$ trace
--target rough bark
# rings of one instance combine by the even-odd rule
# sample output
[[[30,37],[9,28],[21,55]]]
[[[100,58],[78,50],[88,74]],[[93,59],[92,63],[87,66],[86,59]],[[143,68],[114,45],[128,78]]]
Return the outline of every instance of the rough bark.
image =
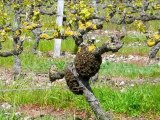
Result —
[[[94,95],[89,83],[89,78],[87,79],[80,77],[76,70],[76,69],[73,62],[69,64],[67,68],[68,69],[70,70],[76,79],[78,83],[80,88],[82,88],[84,97],[86,98],[86,100],[89,104],[95,115],[98,120],[110,120],[112,119],[110,115],[104,112],[100,106],[100,104],[96,97]],[[102,46],[98,48],[93,52],[95,56],[96,55],[100,55],[104,53],[109,51],[116,52],[121,48],[123,44],[122,43],[120,40],[125,36],[121,35],[113,35],[115,36],[111,36],[111,43],[107,43]],[[52,74],[50,74],[50,79],[51,81],[55,81],[55,80],[63,77],[65,73],[63,72],[56,72],[56,66],[53,65],[51,70],[50,68],[50,70]],[[51,79],[52,78],[54,79]]]
[[[40,13],[43,15],[47,15],[51,16],[56,14],[56,12],[54,11],[50,12],[46,11],[41,8],[40,9]]]
[[[16,35],[16,30],[20,30],[21,15],[21,11],[22,12],[20,8],[16,8],[18,9],[15,9],[14,21],[13,28],[15,36],[14,38],[13,36],[13,46],[15,50],[22,45],[18,46],[19,43],[24,43],[22,42],[21,41],[19,35]],[[14,76],[14,80],[17,79],[18,75],[20,75],[21,71],[21,61],[19,55],[14,55],[14,61],[13,70]],[[16,1],[17,4],[19,4],[23,1]]]
[[[13,69],[14,79],[15,81],[20,74],[21,72],[21,63],[20,56],[19,56],[23,50],[23,46],[21,45],[23,45],[23,41],[20,40],[19,36],[15,36],[14,38],[13,36],[14,42],[14,51],[12,52],[16,51],[14,52],[18,54],[14,54],[14,62]]]
[[[99,74],[97,73],[92,77],[90,79],[91,83],[93,83],[94,84],[98,79]]]
[[[63,78],[65,74],[64,71],[58,71],[56,66],[55,65],[51,65],[49,71],[49,78],[51,82],[53,82],[57,80],[58,79],[62,79]]]
[[[95,115],[98,120],[111,120],[111,117],[104,112],[100,106],[99,102],[96,97],[95,97],[89,84],[89,81],[87,80],[85,80],[79,77],[77,72],[76,71],[75,67],[73,63],[71,63],[68,65],[68,69],[71,70],[75,77],[77,77],[77,80],[80,86],[81,87],[83,88],[84,96],[89,104]]]
[[[123,43],[121,41],[124,36],[123,34],[118,34],[120,35],[115,35],[111,36],[111,43],[106,43],[99,47],[94,50],[93,53],[96,57],[97,54],[98,56],[103,54],[103,53],[111,51],[112,52],[117,52],[123,45]],[[52,77],[53,75],[54,80],[53,81],[57,80],[55,79],[60,79],[64,77],[64,71],[61,71],[57,72],[57,67],[56,69],[55,65],[52,65],[49,70],[49,73]]]
[[[16,50],[12,50],[10,51],[4,52],[0,52],[0,57],[7,57],[15,55],[19,55],[22,51]]]
[[[41,28],[37,28],[33,30],[32,31],[33,35],[34,33],[35,40],[32,50],[32,51],[35,55],[37,53],[37,49],[39,45],[40,39],[40,37],[39,37],[42,32],[40,29]]]
[[[156,57],[156,55],[160,49],[160,42],[158,43],[150,50],[149,55],[149,59],[157,58]]]
[[[76,54],[78,50],[78,46],[82,43],[83,43],[83,35],[78,35],[80,36],[73,36],[73,38],[75,41],[74,54]]]
[[[18,55],[17,56],[21,54],[23,50],[23,40],[22,42],[18,36],[13,36],[14,45],[14,49],[10,51],[2,52],[0,52],[0,57],[5,57],[14,56]]]
[[[107,43],[103,44],[101,47],[96,48],[94,52],[93,52],[95,56],[100,55],[104,54],[103,53],[111,51],[112,52],[116,52],[123,46],[123,42],[122,44],[121,39],[125,36],[123,35],[115,35],[111,36],[111,41],[113,42],[109,43]]]

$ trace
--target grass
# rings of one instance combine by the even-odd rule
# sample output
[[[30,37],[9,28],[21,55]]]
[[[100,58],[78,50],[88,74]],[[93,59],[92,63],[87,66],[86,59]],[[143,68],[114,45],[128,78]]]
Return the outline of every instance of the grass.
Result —
[[[36,56],[32,54],[29,54],[25,55],[27,54],[23,54],[21,55],[22,63],[22,69],[26,70],[27,71],[41,72],[45,72],[46,70],[48,73],[48,70],[51,64],[55,64],[56,65],[58,69],[63,69],[63,68],[65,65],[66,61],[65,60],[67,59],[55,58],[56,59],[39,56]]]
[[[89,111],[89,108],[87,104],[84,100],[83,96],[76,96],[69,91],[69,90],[65,88],[64,84],[60,85],[53,85],[55,86],[50,89],[42,90],[26,90],[9,92],[5,93],[1,92],[0,95],[0,100],[1,102],[4,101],[8,102],[12,104],[18,105],[29,104],[38,104],[43,106],[47,105],[51,105],[54,106],[55,109],[59,109],[59,108],[63,109],[68,108],[73,109],[75,108],[83,110],[84,108]],[[19,89],[28,88],[32,87],[28,84],[30,83],[28,79],[28,82],[19,80],[19,81],[17,84],[11,85],[7,87],[1,85],[1,89]],[[78,106],[76,105],[79,104]]]
[[[159,103],[160,99],[160,84],[152,85],[148,84],[144,85],[140,85],[129,88],[125,88],[122,92],[104,85],[100,84],[93,86],[93,91],[100,101],[101,105],[106,111],[110,110],[115,113],[128,114],[126,115],[136,116],[144,114],[149,112],[159,114],[160,112],[160,107]],[[92,113],[88,105],[83,96],[78,96],[73,94],[67,89],[64,88],[67,86],[61,85],[54,85],[51,89],[45,90],[34,90],[20,91],[4,92],[0,92],[0,102],[9,102],[15,106],[19,106],[25,104],[38,104],[43,106],[50,105],[55,108],[62,109],[75,109]],[[133,79],[142,78],[146,79],[149,78],[160,78],[160,65],[144,66],[138,66],[133,64],[105,62],[101,65],[100,75],[110,77],[125,77]],[[31,37],[32,41],[26,40],[24,43],[24,52],[20,56],[22,63],[22,69],[27,71],[40,72],[47,72],[51,64],[55,64],[59,69],[63,69],[68,59],[57,59],[49,58],[45,56],[40,56],[34,55],[30,52],[34,43],[32,34],[28,32],[26,35]],[[138,55],[147,56],[149,52],[150,48],[146,47],[146,37],[141,34],[137,34],[133,35],[129,33],[123,40],[124,44],[123,48],[117,53],[120,55],[127,55],[134,54]],[[32,87],[28,85],[30,81],[20,79],[20,81],[16,81],[16,84],[12,85],[6,86],[1,85],[0,88],[5,90],[6,89],[22,89],[28,87],[28,88]],[[39,45],[38,50],[44,52],[53,51],[54,41],[41,40]],[[70,38],[62,42],[62,51],[73,52],[74,48],[74,41]],[[11,68],[13,65],[13,57],[1,58],[0,56],[0,67]],[[0,120],[11,119],[17,119],[14,110],[7,118],[5,112],[0,110]],[[121,31],[122,27],[123,26],[107,23],[104,25],[104,29],[111,30],[117,30]],[[157,31],[158,27],[159,21],[151,21],[148,26],[151,31]],[[3,43],[4,50],[12,49],[12,44],[11,40],[8,40]],[[99,46],[109,38],[107,36],[99,37],[97,38],[101,40],[101,42],[97,44]],[[128,44],[132,44],[134,42],[138,42],[144,45],[142,46],[128,46]],[[51,23],[53,19],[47,19],[50,17],[42,16],[46,23]],[[127,25],[127,31],[133,30],[132,25]],[[42,119],[52,119],[49,115]],[[160,56],[160,51],[157,55]],[[36,120],[41,119],[40,117]]]
[[[145,85],[139,85],[129,88],[125,88],[122,92],[118,90],[110,88],[110,87],[102,85],[95,85],[93,86],[93,90],[95,94],[100,101],[101,105],[106,111],[110,110],[114,112],[115,113],[121,113],[133,116],[135,116],[150,112],[159,114],[160,110],[159,99],[160,101],[160,93],[159,95],[160,89],[160,84],[153,85],[147,84]],[[38,104],[44,106],[49,105],[59,109],[73,109],[90,112],[90,109],[88,104],[85,100],[83,96],[78,96],[73,94],[68,90],[61,86],[57,85],[52,88],[52,89],[40,91],[39,90],[31,91],[21,91],[0,93],[0,101],[3,101],[8,102],[17,106],[25,104]],[[20,88],[23,86],[19,86]]]
[[[32,54],[31,50],[34,43],[33,41],[25,41],[24,44],[24,50],[20,56],[22,63],[22,68],[23,70],[34,71],[38,71],[43,72],[47,71],[51,64],[55,64],[59,69],[62,69],[67,61],[70,61],[66,59],[57,59],[49,58],[45,55],[40,55],[40,56]],[[55,42],[51,41],[42,40],[39,45],[38,50],[42,52],[46,52],[54,50],[53,49],[54,43]],[[10,57],[0,57],[0,66],[3,67],[11,68],[12,67],[14,62],[13,63],[14,57],[12,56]],[[70,52],[74,49],[74,41],[71,39],[66,40],[62,41],[62,49],[60,50]],[[7,40],[3,45],[4,48],[3,51],[7,51],[8,49],[12,49],[11,40]]]
[[[132,64],[124,63],[116,63],[110,62],[106,62],[102,64],[101,67],[100,71],[100,75],[104,76],[104,75],[108,77],[125,77],[133,79],[138,78],[157,78],[155,77],[159,78],[160,76],[160,66],[158,64],[147,66],[140,66]]]
[[[38,48],[39,50],[43,52],[52,51],[54,46],[54,41],[50,40],[52,41],[42,40],[40,43],[39,47]],[[75,45],[73,40],[70,38],[67,39],[62,41],[62,46],[61,51],[72,52],[74,48]]]
[[[122,46],[122,50],[121,48],[117,54],[121,55],[125,55],[123,56],[128,55],[134,55],[147,56],[149,52],[150,48],[149,48],[145,46],[138,47],[134,46],[125,46],[125,44],[123,48]]]
[[[133,34],[130,33],[126,35],[123,40],[124,43],[127,44],[135,42],[140,42],[144,43],[146,42],[146,38],[145,35],[139,33]],[[147,44],[145,44],[145,45],[146,45]]]
[[[6,113],[5,111],[1,111],[0,109],[0,120],[15,120],[19,118],[15,116],[14,113]]]
[[[120,63],[106,63],[102,65],[100,72],[102,75],[113,76],[122,76],[132,78],[136,78],[141,77],[145,78],[152,77],[159,77],[159,66],[155,65],[156,66],[150,66],[142,67],[130,64]],[[58,59],[48,58],[47,56],[43,55],[39,56],[37,55],[33,55],[31,52],[32,47],[34,42],[32,41],[25,41],[24,44],[24,50],[22,54],[20,56],[22,63],[22,70],[28,71],[41,72],[48,72],[48,70],[51,64],[55,64],[59,69],[63,69],[69,59]],[[128,44],[139,41],[137,42],[144,44],[145,44],[145,37],[141,35],[127,35],[123,40],[125,44],[124,45],[119,51],[117,54],[122,55],[128,55],[133,54],[145,56],[149,53],[150,48],[144,45],[142,46],[137,46],[131,45],[133,46],[128,46]],[[39,45],[38,50],[45,52],[53,50],[54,43],[55,42],[51,41],[42,40]],[[71,52],[74,50],[74,42],[72,39],[68,38],[68,39],[63,41],[62,44],[62,51],[66,51]],[[13,65],[13,57],[2,58],[1,56],[0,61],[0,66],[3,67],[11,68]],[[97,43],[98,46],[108,40],[108,37],[104,37],[99,39],[103,40],[99,43]],[[11,42],[7,41],[6,41],[5,45],[4,43],[6,49],[12,47]],[[160,56],[159,52],[157,56]]]
[[[63,69],[67,61],[68,61],[70,60],[59,58],[50,58],[39,56],[34,55],[31,53],[27,53],[29,54],[22,53],[20,56],[22,63],[21,62],[22,68],[22,70],[28,71],[39,72],[45,72],[46,74],[46,70],[48,73],[48,70],[51,65],[51,64],[55,64],[56,65],[58,69]],[[12,68],[13,64],[13,62],[14,58],[12,57],[8,57],[6,58],[0,58],[0,65],[3,69],[3,67],[6,68],[6,67],[8,68]]]
[[[142,66],[126,63],[118,63],[110,62],[106,62],[101,65],[100,74],[102,76],[104,75],[108,77],[119,77],[117,76],[125,77],[133,79],[140,78],[156,78],[160,77],[160,67],[158,64],[147,66]],[[38,56],[36,56],[32,54],[23,54],[21,55],[22,65],[22,70],[28,71],[39,72],[48,72],[48,70],[51,64],[55,64],[58,68],[59,69],[63,69],[68,61],[70,61],[69,59],[59,58],[56,59]],[[1,58],[1,62],[4,67],[5,67],[9,64],[14,62],[9,58]],[[9,60],[6,60],[7,59]]]
[[[121,91],[111,89],[103,86],[100,86],[94,89],[96,95],[99,99],[101,103],[101,104],[105,110],[113,110],[114,112],[121,113],[127,113],[127,114],[135,116],[141,114],[152,111],[154,114],[154,112],[159,113],[160,107],[159,103],[158,101],[160,100],[160,96],[158,93],[160,92],[159,85],[159,84],[155,85],[150,85],[134,86],[136,87],[126,89],[124,92],[119,92]]]

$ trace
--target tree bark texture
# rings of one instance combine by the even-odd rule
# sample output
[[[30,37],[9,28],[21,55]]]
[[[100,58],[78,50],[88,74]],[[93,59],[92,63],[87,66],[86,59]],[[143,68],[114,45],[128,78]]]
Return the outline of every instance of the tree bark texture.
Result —
[[[160,49],[160,42],[159,42],[153,47],[152,48],[149,53],[149,59],[156,58],[156,55]]]
[[[15,49],[10,51],[4,52],[0,52],[0,57],[4,57],[15,56],[21,54],[22,50],[23,52],[22,48],[20,48],[17,50]]]
[[[77,72],[74,64],[73,62],[69,64],[67,68],[71,71],[78,83],[79,84],[79,88],[82,88],[84,97],[86,98],[86,100],[89,104],[95,115],[97,119],[102,120],[110,120],[112,119],[110,115],[104,112],[100,106],[100,104],[96,97],[94,95],[89,83],[89,79],[85,79],[79,76],[78,72]],[[121,48],[123,44],[122,43],[120,40],[125,36],[122,35],[113,35],[115,36],[111,36],[111,41],[112,41],[111,43],[107,43],[102,46],[97,48],[93,53],[96,57],[97,54],[97,56],[109,51],[116,52]],[[50,79],[50,81],[55,81],[55,80],[63,77],[65,73],[63,72],[56,72],[56,66],[54,65],[52,65],[50,69],[50,75],[49,73]]]
[[[111,43],[106,43],[104,44],[100,47],[96,48],[94,52],[93,53],[95,56],[100,55],[104,54],[103,53],[111,51],[112,52],[116,52],[123,46],[123,42],[122,44],[121,39],[123,39],[124,35],[115,35],[111,36]]]
[[[21,54],[23,50],[23,40],[22,42],[18,36],[13,36],[14,45],[14,49],[13,50],[4,52],[0,52],[0,57],[6,57],[13,56],[17,56]]]
[[[83,88],[83,92],[84,96],[89,104],[95,115],[98,120],[111,120],[111,117],[104,112],[100,106],[99,102],[96,97],[95,97],[89,84],[89,81],[79,77],[77,72],[76,71],[75,67],[73,63],[70,63],[68,66],[68,68],[71,72],[72,70],[72,72],[77,79],[78,82],[80,86],[81,87]]]
[[[20,43],[24,43],[22,42],[21,41],[19,35],[16,35],[16,30],[20,30],[21,15],[21,11],[19,7],[18,9],[15,9],[14,21],[13,28],[15,36],[13,40],[14,43],[13,44],[14,49],[16,50],[17,48],[22,46],[23,45],[19,46],[17,45]],[[13,70],[14,76],[14,80],[18,78],[17,77],[21,72],[21,61],[19,55],[14,55],[14,61]],[[16,1],[16,3],[20,3],[23,1]]]
[[[40,39],[40,37],[39,37],[42,32],[40,28],[35,28],[37,29],[32,30],[32,32],[35,38],[35,40],[32,50],[32,51],[35,55],[37,53],[37,49],[39,45]]]

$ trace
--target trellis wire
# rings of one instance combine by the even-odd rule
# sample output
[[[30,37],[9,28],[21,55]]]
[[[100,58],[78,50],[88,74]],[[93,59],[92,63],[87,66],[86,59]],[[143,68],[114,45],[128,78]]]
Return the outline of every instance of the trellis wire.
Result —
[[[43,87],[41,88],[30,88],[16,89],[0,89],[0,93],[7,92],[17,92],[26,91],[30,91],[43,90],[48,90],[52,88],[50,87]]]

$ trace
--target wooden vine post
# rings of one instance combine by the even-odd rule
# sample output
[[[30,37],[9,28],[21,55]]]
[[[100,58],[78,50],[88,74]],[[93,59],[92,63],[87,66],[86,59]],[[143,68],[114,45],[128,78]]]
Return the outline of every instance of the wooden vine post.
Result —
[[[56,22],[59,28],[62,26],[63,20],[63,16],[64,4],[64,0],[58,0],[57,11],[57,17]],[[62,39],[60,38],[56,39],[54,41],[54,56],[52,57],[60,57],[61,45]]]

